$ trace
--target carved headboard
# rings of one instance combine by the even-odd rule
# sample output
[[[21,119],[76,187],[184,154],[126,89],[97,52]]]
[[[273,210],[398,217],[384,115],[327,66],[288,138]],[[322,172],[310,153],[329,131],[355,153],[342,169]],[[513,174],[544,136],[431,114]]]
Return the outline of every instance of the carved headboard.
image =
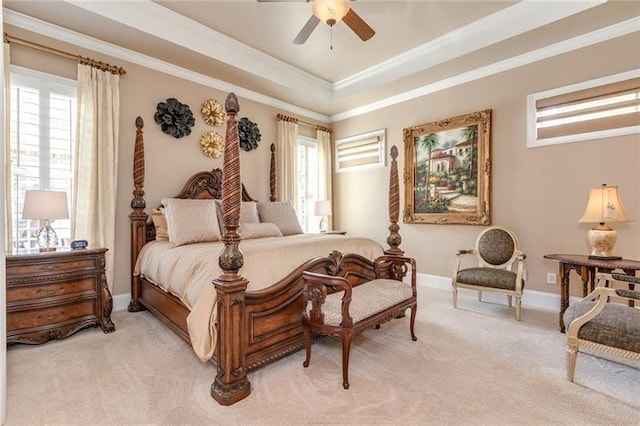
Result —
[[[198,172],[191,176],[187,181],[180,192],[172,198],[193,199],[222,199],[222,188],[223,172],[219,167],[210,171],[206,171]],[[151,241],[155,239],[155,227],[150,217],[146,224],[146,242]],[[243,183],[242,188],[242,201],[256,201],[247,192]]]

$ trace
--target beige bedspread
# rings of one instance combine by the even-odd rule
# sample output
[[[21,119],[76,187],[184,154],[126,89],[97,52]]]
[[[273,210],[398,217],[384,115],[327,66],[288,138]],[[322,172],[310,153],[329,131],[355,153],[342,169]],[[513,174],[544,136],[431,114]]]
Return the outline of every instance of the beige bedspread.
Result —
[[[208,360],[214,353],[216,339],[214,326],[217,312],[215,305],[216,293],[212,281],[222,273],[218,265],[218,257],[223,248],[222,242],[192,244],[175,247],[167,241],[154,241],[145,245],[141,251],[134,269],[134,275],[143,276],[163,289],[177,296],[191,311],[187,319],[187,323],[192,346],[198,357],[204,361]],[[239,274],[249,281],[248,291],[253,291],[268,287],[282,279],[298,266],[310,259],[319,256],[327,256],[331,251],[336,250],[348,253],[357,253],[371,260],[383,254],[383,248],[377,243],[370,239],[336,235],[303,234],[283,237],[264,238],[241,241],[240,248],[244,256],[244,265]]]

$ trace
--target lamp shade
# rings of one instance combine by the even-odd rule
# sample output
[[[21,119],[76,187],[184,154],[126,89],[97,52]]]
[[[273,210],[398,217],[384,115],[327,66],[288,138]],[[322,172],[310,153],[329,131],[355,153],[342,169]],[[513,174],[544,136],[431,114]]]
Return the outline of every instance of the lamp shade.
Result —
[[[329,200],[320,200],[315,202],[315,206],[314,213],[315,211],[315,216],[330,216],[332,213],[331,208],[331,204]]]
[[[68,219],[69,216],[66,192],[56,191],[26,190],[22,215],[23,219]]]
[[[315,16],[323,22],[329,25],[334,25],[340,21],[348,12],[350,8],[349,0],[314,0],[312,9]]]
[[[617,186],[612,186],[602,185],[601,187],[590,189],[589,197],[585,211],[579,222],[595,223],[616,222],[627,222],[631,221],[624,208],[621,199]]]

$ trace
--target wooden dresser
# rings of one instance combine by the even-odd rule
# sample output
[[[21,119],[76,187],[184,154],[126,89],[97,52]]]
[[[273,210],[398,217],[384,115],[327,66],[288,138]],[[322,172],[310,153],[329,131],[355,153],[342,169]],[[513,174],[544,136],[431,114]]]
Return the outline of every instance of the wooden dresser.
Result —
[[[64,338],[85,327],[100,325],[105,333],[113,332],[115,328],[110,318],[112,307],[112,297],[108,288],[105,275],[105,248],[88,248],[75,250],[63,249],[52,252],[29,251],[13,253],[6,256],[6,292],[7,344],[16,343],[38,344],[53,339]]]

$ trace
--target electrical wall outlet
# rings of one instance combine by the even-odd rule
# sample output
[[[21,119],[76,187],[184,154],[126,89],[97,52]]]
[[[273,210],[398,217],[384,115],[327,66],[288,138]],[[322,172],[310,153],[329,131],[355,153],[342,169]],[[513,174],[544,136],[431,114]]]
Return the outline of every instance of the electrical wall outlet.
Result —
[[[557,277],[556,273],[553,273],[549,272],[551,273],[547,273],[547,278],[546,280],[547,284],[557,284]]]

